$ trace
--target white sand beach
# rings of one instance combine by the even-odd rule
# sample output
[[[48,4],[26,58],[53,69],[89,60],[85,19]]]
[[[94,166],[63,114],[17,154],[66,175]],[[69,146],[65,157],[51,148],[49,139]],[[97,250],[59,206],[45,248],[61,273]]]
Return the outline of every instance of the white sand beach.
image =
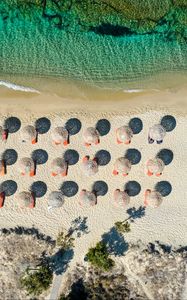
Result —
[[[147,207],[143,217],[135,220],[131,225],[131,231],[125,238],[127,242],[136,243],[139,239],[144,243],[157,241],[178,247],[187,245],[187,193],[186,189],[187,175],[186,169],[187,161],[187,146],[186,142],[187,122],[187,91],[184,89],[176,92],[167,91],[142,93],[130,96],[130,100],[108,101],[101,104],[97,102],[80,102],[66,101],[60,97],[47,95],[29,95],[22,93],[8,92],[5,98],[4,90],[0,97],[0,126],[8,116],[17,116],[21,121],[22,125],[33,125],[36,119],[44,116],[51,120],[51,127],[64,125],[68,119],[76,117],[81,121],[82,127],[79,133],[71,137],[68,147],[54,145],[51,140],[50,129],[45,135],[39,135],[38,143],[34,145],[22,143],[21,130],[9,136],[8,140],[0,145],[0,153],[7,149],[15,149],[18,154],[18,160],[14,165],[8,167],[8,172],[5,176],[0,178],[0,182],[10,179],[16,181],[18,186],[16,194],[5,199],[5,204],[0,210],[0,228],[6,228],[18,226],[35,227],[45,234],[55,237],[62,228],[67,229],[72,225],[72,221],[79,217],[87,219],[88,232],[75,240],[74,256],[71,262],[71,266],[83,260],[88,248],[95,245],[101,238],[103,234],[110,231],[116,221],[121,221],[128,217],[126,210],[133,207],[137,209],[143,205],[144,191],[149,188],[153,189],[156,183],[163,180],[169,181],[172,187],[172,192],[163,201],[160,207],[156,209]],[[46,164],[38,166],[36,176],[32,178],[21,176],[18,170],[18,164],[19,158],[30,155],[34,149],[43,149],[47,152],[49,157]],[[66,198],[63,207],[49,212],[47,206],[47,198],[50,192],[58,190],[62,183],[68,180],[75,181],[79,187],[78,193],[73,198]],[[36,199],[36,205],[34,209],[20,209],[16,195],[23,190],[28,190],[31,184],[38,179],[47,184],[47,192],[44,197]],[[145,173],[145,164],[148,159],[153,157],[163,148],[169,149],[174,153],[173,161],[164,170],[163,174],[158,178],[154,176],[148,177]],[[54,158],[62,156],[66,149],[75,149],[79,154],[79,162],[69,168],[68,176],[64,178],[60,176],[52,177],[50,173],[50,164]],[[177,124],[174,130],[167,133],[162,144],[148,144],[147,138],[149,127],[160,122],[161,117],[169,114],[175,117]],[[113,167],[115,160],[124,154],[128,148],[137,148],[141,153],[141,160],[139,164],[132,166],[130,174],[126,177],[112,175]],[[99,167],[99,171],[94,177],[85,177],[81,164],[82,158],[86,155],[94,156],[97,151],[102,149],[109,151],[111,155],[111,161],[107,166]],[[96,125],[97,121],[104,118],[111,123],[111,131],[105,136],[101,137],[100,144],[86,149],[83,142],[82,133],[85,128]],[[98,180],[104,180],[108,185],[108,193],[102,197],[98,197],[98,204],[89,208],[82,207],[78,204],[79,194],[82,189],[91,190],[93,183]],[[113,193],[116,188],[123,189],[126,182],[135,179],[141,186],[141,191],[136,197],[131,197],[130,204],[124,209],[114,207]],[[139,117],[143,123],[143,130],[138,134],[134,136],[130,145],[116,144],[115,132],[116,128],[127,124],[132,117]]]

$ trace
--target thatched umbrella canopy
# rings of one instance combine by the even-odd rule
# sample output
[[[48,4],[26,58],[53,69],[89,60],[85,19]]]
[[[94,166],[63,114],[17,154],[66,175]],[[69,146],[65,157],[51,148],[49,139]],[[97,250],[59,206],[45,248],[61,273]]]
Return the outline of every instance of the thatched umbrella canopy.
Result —
[[[96,195],[92,192],[84,190],[82,190],[80,194],[79,204],[82,206],[82,205],[85,206],[92,206],[96,205],[97,201]]]
[[[34,174],[35,169],[35,165],[33,159],[31,158],[25,157],[21,159],[20,158],[19,164],[19,168],[22,174],[24,175],[30,173],[31,176],[35,175]]]
[[[96,160],[88,158],[89,157],[85,157],[83,160],[83,163],[82,164],[85,175],[90,176],[95,175],[98,171],[98,165]]]
[[[37,132],[34,126],[28,125],[24,127],[23,128],[21,132],[22,138],[22,139],[27,142],[32,142],[32,144],[35,144],[37,139]]]
[[[116,131],[117,142],[119,143],[123,143],[128,144],[130,143],[133,136],[133,132],[131,128],[128,126],[123,126],[119,128]]]
[[[52,174],[54,176],[55,176],[60,174],[64,176],[67,175],[67,162],[62,158],[57,158],[53,160],[51,164]]]
[[[87,146],[90,145],[94,144],[97,145],[100,141],[99,137],[99,133],[95,128],[91,127],[88,128],[84,131],[83,136],[85,143]]]
[[[0,176],[6,175],[5,174],[5,164],[3,160],[0,160]]]
[[[147,171],[147,175],[151,176],[151,175],[155,174],[157,176],[161,175],[164,169],[164,163],[161,159],[157,158],[153,158],[155,159],[149,159],[146,164]]]
[[[33,208],[34,206],[34,198],[31,192],[30,192],[22,191],[24,192],[20,192],[18,196],[20,208],[21,206],[22,208],[24,207]]]
[[[68,137],[69,135],[67,129],[63,127],[56,127],[52,130],[51,135],[52,139],[56,145],[63,143],[65,145],[69,144],[68,143]]]
[[[56,208],[60,208],[64,203],[64,194],[63,196],[62,192],[58,191],[54,191],[50,193],[48,199],[48,208],[51,209]]]
[[[151,143],[155,141],[160,142],[162,142],[166,134],[166,132],[165,128],[161,125],[159,124],[157,124],[153,126],[149,129],[148,139],[149,137],[149,143]]]
[[[151,207],[156,208],[160,206],[163,200],[162,195],[158,192],[154,190],[153,191],[149,190],[146,190],[145,195],[144,205],[146,206],[150,206]]]
[[[131,169],[131,163],[127,158],[121,157],[122,158],[118,158],[115,163],[114,165],[114,169],[113,174],[116,175],[119,173],[124,175],[124,176],[128,175]]]
[[[126,207],[130,202],[130,198],[128,194],[124,191],[120,191],[118,188],[116,191],[115,189],[114,196],[114,202],[117,207]]]

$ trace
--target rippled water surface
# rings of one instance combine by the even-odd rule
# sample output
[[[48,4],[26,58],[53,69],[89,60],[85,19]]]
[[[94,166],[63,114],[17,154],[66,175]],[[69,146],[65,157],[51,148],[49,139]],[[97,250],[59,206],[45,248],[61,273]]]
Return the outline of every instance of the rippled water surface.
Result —
[[[122,36],[102,35],[91,32],[82,32],[78,30],[68,32],[68,31],[52,26],[45,19],[41,19],[39,23],[34,23],[27,19],[22,19],[13,17],[3,18],[1,13],[0,22],[0,69],[1,79],[10,75],[23,75],[45,77],[56,77],[68,80],[80,81],[103,87],[118,88],[123,88],[133,82],[136,89],[140,86],[139,82],[144,79],[148,79],[157,74],[165,72],[170,75],[175,73],[186,73],[187,69],[187,47],[186,42],[182,41],[179,42],[166,40],[161,34],[128,35]]]

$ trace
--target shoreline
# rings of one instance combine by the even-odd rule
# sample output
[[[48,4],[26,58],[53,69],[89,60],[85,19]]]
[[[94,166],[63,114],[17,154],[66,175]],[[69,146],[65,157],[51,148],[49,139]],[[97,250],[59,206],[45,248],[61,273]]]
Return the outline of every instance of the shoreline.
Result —
[[[38,94],[29,92],[24,92],[11,90],[4,87],[0,87],[1,94],[0,95],[0,101],[1,113],[18,113],[18,114],[34,112],[39,114],[44,113],[51,113],[60,112],[68,113],[79,112],[96,113],[100,112],[112,114],[115,113],[123,113],[127,114],[152,110],[167,110],[169,112],[181,115],[186,115],[187,111],[187,87],[185,86],[178,90],[170,90],[156,91],[148,90],[125,94],[123,94],[116,92],[111,93],[107,98],[101,101],[96,93],[95,98],[93,92],[91,100],[85,97],[76,99],[63,97],[57,95],[45,93]]]

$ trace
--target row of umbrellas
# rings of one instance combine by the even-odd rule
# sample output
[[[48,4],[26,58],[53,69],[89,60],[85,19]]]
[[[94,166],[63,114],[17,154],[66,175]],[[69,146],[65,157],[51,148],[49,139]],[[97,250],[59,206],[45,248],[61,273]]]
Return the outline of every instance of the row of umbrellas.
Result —
[[[44,164],[48,161],[48,155],[46,151],[41,149],[37,150],[33,151],[31,157],[24,157],[19,160],[18,165],[20,173],[23,175],[30,174],[28,175],[32,176],[36,175],[36,171],[37,165]],[[51,175],[55,176],[59,175],[66,176],[68,172],[69,166],[76,164],[79,160],[79,155],[77,151],[69,149],[65,152],[63,156],[53,159],[51,163]],[[82,161],[82,168],[85,175],[90,176],[94,175],[99,171],[99,167],[107,165],[111,161],[111,156],[109,152],[105,150],[99,150],[92,159],[90,156],[85,156]],[[150,176],[154,174],[159,177],[163,172],[165,166],[169,165],[173,159],[173,152],[168,149],[162,149],[154,158],[150,159],[146,162],[146,173]],[[141,153],[136,149],[128,149],[123,157],[119,157],[114,164],[113,174],[116,175],[121,174],[124,176],[128,175],[133,165],[135,165],[139,163],[141,159]],[[17,152],[13,149],[7,149],[3,154],[0,163],[0,176],[7,174],[7,167],[15,163],[17,159]]]
[[[76,195],[78,191],[78,185],[72,181],[68,181],[64,182],[60,190],[56,191],[52,191],[48,196],[48,208],[49,210],[62,207],[65,201],[65,197],[72,197]],[[153,190],[147,189],[144,194],[144,206],[150,206],[155,208],[160,206],[162,202],[164,197],[168,196],[171,192],[172,188],[171,184],[167,181],[159,181]],[[33,184],[29,191],[24,191],[20,192],[17,196],[17,200],[20,206],[20,207],[35,208],[36,199],[44,196],[47,190],[47,185],[43,182],[39,181],[34,183]],[[79,204],[82,206],[93,206],[97,204],[98,197],[106,195],[108,191],[108,185],[103,181],[96,181],[90,191],[84,189],[80,192],[79,197]],[[124,207],[128,206],[130,202],[130,198],[135,196],[139,194],[141,190],[141,187],[139,183],[135,181],[130,181],[125,184],[124,190],[117,189],[114,191],[113,198],[115,206],[120,207]],[[0,186],[0,209],[4,204],[5,198],[15,194],[17,187],[16,182],[10,180],[3,182]]]
[[[81,128],[81,123],[77,118],[73,118],[68,120],[64,126],[59,126],[52,128],[51,133],[51,137],[55,145],[61,145],[67,146],[70,142],[70,136],[77,134]],[[149,129],[148,136],[148,142],[153,144],[155,140],[158,144],[162,143],[166,133],[171,131],[175,128],[176,124],[176,120],[173,116],[167,115],[162,118],[160,123],[154,125]],[[28,125],[22,128],[21,135],[22,133],[22,141],[26,142],[30,142],[33,144],[37,143],[39,134],[43,134],[48,132],[51,126],[50,120],[46,118],[41,118],[36,121],[35,125]],[[102,119],[97,122],[96,127],[89,127],[84,130],[83,134],[83,138],[86,146],[96,145],[100,143],[100,138],[105,135],[110,131],[111,127],[110,123],[107,119]],[[116,130],[116,140],[118,144],[130,144],[132,139],[134,135],[140,133],[143,128],[143,124],[140,118],[132,118],[128,124],[120,127]],[[0,137],[2,140],[6,140],[9,134],[18,131],[21,126],[20,120],[14,117],[10,117],[12,118],[7,119],[4,127],[0,126]]]

